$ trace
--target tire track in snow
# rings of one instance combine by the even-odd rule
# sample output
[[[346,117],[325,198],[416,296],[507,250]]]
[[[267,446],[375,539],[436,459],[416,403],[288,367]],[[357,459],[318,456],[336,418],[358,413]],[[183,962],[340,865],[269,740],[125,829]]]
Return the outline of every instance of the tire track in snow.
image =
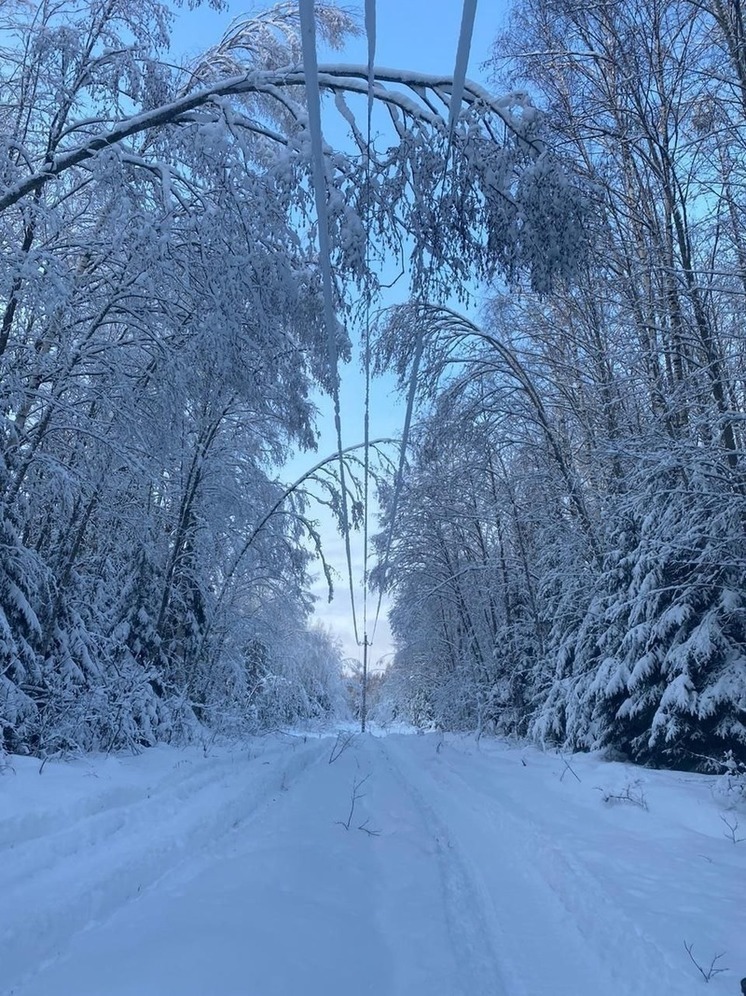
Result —
[[[232,763],[227,763],[228,771],[223,771],[223,762],[205,762],[194,768],[190,760],[177,761],[170,771],[151,784],[109,787],[99,794],[81,799],[77,805],[60,815],[57,810],[31,814],[18,820],[7,820],[0,823],[0,833],[5,839],[0,846],[0,855],[8,862],[0,878],[4,892],[20,883],[26,890],[33,880],[84,851],[89,851],[105,839],[109,843],[114,836],[124,830],[132,829],[133,818],[142,813],[143,821],[151,821],[161,813],[168,815],[176,811],[179,803],[189,799],[206,787],[216,783],[216,772],[221,783],[229,780]]]
[[[511,996],[552,996],[590,992],[612,993],[616,996],[646,996],[660,992],[691,993],[680,963],[673,965],[664,951],[615,905],[614,898],[582,863],[552,833],[551,801],[547,799],[547,814],[543,822],[510,790],[510,784],[499,784],[500,796],[495,795],[497,771],[465,754],[463,771],[458,763],[462,755],[424,754],[421,746],[416,757],[400,742],[388,745],[445,820],[473,861],[479,862],[486,908],[505,955],[503,962]]]
[[[682,958],[672,959],[671,955],[644,932],[641,926],[620,908],[614,897],[571,847],[563,844],[526,802],[508,788],[502,788],[499,799],[473,784],[470,778],[479,777],[482,768],[485,784],[496,775],[485,757],[476,764],[474,755],[468,755],[469,765],[465,771],[452,762],[462,754],[442,757],[438,771],[443,783],[458,798],[471,797],[487,823],[501,825],[509,834],[514,852],[537,879],[550,888],[553,900],[566,913],[565,922],[586,947],[589,958],[596,958],[612,981],[613,991],[621,995],[648,996],[652,993],[670,992],[684,995],[691,984],[682,970]],[[630,990],[629,961],[635,964],[637,981]],[[552,801],[566,805],[565,799],[546,800],[547,811],[552,812]]]
[[[612,993],[616,996],[628,996],[626,991],[618,987],[603,967],[595,964],[593,955],[567,921],[566,912],[560,908],[553,893],[533,866],[533,856],[516,841],[501,813],[493,810],[487,797],[474,792],[467,794],[462,786],[440,784],[426,765],[431,759],[422,757],[420,744],[415,741],[419,756],[392,738],[387,746],[388,753],[395,758],[413,788],[438,817],[450,838],[458,843],[462,853],[468,854],[474,891],[480,899],[484,928],[497,951],[505,992],[514,996],[573,996],[577,993]],[[487,996],[490,990],[479,989]]]
[[[459,968],[459,980],[462,993],[467,996],[513,996],[515,990],[506,986],[498,954],[495,949],[496,935],[484,903],[484,896],[476,872],[455,841],[448,827],[444,824],[405,771],[399,759],[388,749],[387,738],[375,741],[382,762],[402,792],[412,801],[433,844],[433,850],[441,883],[443,903],[454,959]]]
[[[103,996],[176,996],[284,996],[298,992],[343,996],[349,993],[392,996],[413,996],[413,991],[397,989],[389,954],[390,931],[380,929],[376,914],[381,877],[375,854],[377,839],[342,829],[334,818],[345,814],[352,780],[361,778],[361,769],[352,753],[332,766],[327,764],[329,741],[319,745],[300,777],[280,779],[281,771],[294,763],[289,755],[275,770],[270,789],[274,804],[258,808],[242,829],[207,854],[191,853],[190,859],[137,903],[125,904],[104,922],[72,938],[61,958],[43,967],[18,990],[28,996]]]
[[[115,802],[116,790],[111,795],[112,803],[88,818],[81,816],[59,834],[41,835],[24,847],[21,871],[30,869],[37,854],[39,871],[19,878],[13,847],[6,850],[0,873],[0,894],[4,895],[0,916],[0,992],[6,996],[64,950],[73,936],[95,922],[105,920],[138,897],[185,861],[191,861],[252,817],[282,786],[288,787],[325,753],[326,745],[321,740],[278,756],[279,764],[260,760],[230,762],[227,771],[220,771],[220,761],[180,775],[166,788],[140,793],[138,803]],[[18,917],[16,909],[33,910],[31,916]],[[16,883],[9,888],[5,878]]]

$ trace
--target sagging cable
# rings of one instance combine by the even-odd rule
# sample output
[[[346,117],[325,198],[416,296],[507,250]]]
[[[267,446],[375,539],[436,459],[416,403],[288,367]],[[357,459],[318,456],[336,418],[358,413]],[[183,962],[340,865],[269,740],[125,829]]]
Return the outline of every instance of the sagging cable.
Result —
[[[323,135],[321,121],[321,104],[316,39],[315,0],[299,0],[299,9],[312,165],[312,176],[318,225],[318,234],[328,358],[330,370],[340,477],[342,525],[347,563],[350,599],[355,639],[359,642],[356,612],[350,538],[350,527],[344,455],[342,437],[339,383],[339,356],[336,338],[337,323],[335,314],[327,201]]]

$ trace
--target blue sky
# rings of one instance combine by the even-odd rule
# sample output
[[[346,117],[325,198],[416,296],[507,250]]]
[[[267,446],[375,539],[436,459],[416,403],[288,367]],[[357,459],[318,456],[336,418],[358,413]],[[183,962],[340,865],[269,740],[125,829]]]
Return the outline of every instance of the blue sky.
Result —
[[[435,73],[452,73],[454,65],[462,12],[461,0],[377,0],[377,65]],[[325,509],[320,508],[310,516],[318,518],[327,558],[338,574],[334,600],[328,604],[325,583],[319,581],[314,590],[318,597],[316,617],[341,640],[345,657],[361,658],[362,652],[354,640],[343,542]],[[217,42],[234,17],[249,10],[261,10],[270,4],[249,4],[233,0],[228,11],[219,13],[206,6],[178,13],[173,35],[175,52],[193,54]],[[341,400],[344,446],[355,445],[363,440],[363,415],[364,379],[356,359],[341,370]],[[374,382],[371,394],[371,438],[401,436],[404,407],[389,378]],[[489,54],[491,45],[504,20],[506,5],[500,0],[482,0],[478,7],[468,77],[484,82],[480,67]],[[294,480],[319,459],[337,449],[330,400],[318,397],[320,437],[318,454],[300,454],[283,470],[288,481]],[[320,60],[364,63],[368,57],[366,37],[352,38],[341,53],[320,53]],[[384,607],[369,658],[372,665],[389,658],[392,648]],[[356,600],[361,620],[362,537],[352,535],[353,570],[357,585]],[[387,295],[386,305],[405,300],[407,282],[405,278]],[[375,614],[376,597],[369,598],[369,619]],[[326,141],[334,142],[333,124],[325,132]],[[375,519],[371,520],[371,533],[376,531]]]
[[[377,64],[384,66],[401,67],[435,73],[451,72],[454,64],[462,10],[461,0],[377,0]],[[205,4],[191,11],[185,6],[178,10],[173,33],[174,51],[195,54],[218,41],[233,19],[238,15],[271,7],[273,3],[250,3],[243,0],[231,0],[227,12],[216,12]],[[470,65],[470,78],[481,79],[480,65],[488,55],[491,44],[503,21],[506,6],[503,0],[480,0],[478,5]],[[364,63],[367,56],[366,40],[362,36],[350,41],[343,53],[343,61]],[[349,10],[359,9],[361,24],[363,5],[341,3]]]

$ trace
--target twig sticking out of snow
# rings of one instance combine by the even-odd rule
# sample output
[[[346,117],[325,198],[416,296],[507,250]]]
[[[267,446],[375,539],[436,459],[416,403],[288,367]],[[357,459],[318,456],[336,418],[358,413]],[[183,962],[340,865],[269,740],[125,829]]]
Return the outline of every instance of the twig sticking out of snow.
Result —
[[[691,960],[702,975],[706,982],[708,982],[717,975],[728,971],[728,968],[716,967],[717,962],[724,956],[724,952],[714,956],[708,969],[704,969],[695,958],[693,954],[693,943],[688,944],[684,940],[684,946]],[[742,981],[741,987],[742,992],[746,992]]]
[[[724,834],[726,838],[731,840],[734,844],[745,841],[746,837],[739,837],[736,835],[739,828],[739,822],[736,816],[731,823],[726,816],[722,815],[720,818],[728,829]]]
[[[328,761],[330,765],[341,756],[347,748],[351,745],[355,738],[355,734],[338,732],[335,743],[332,747]]]
[[[646,811],[648,810],[648,804],[643,790],[638,781],[631,784],[627,784],[623,790],[619,792],[615,792],[597,787],[598,791],[602,792],[602,801],[607,804],[612,804],[616,802],[628,802]]]
[[[565,766],[565,769],[560,777],[560,781],[563,781],[565,774],[569,771],[576,779],[581,784],[581,779],[574,770],[569,763],[566,758],[562,757],[562,760]]]
[[[363,778],[355,777],[353,781],[351,796],[349,813],[346,821],[336,821],[338,825],[342,825],[348,832],[350,829],[357,801],[364,797],[365,793],[359,792],[362,786],[370,777],[370,773]]]

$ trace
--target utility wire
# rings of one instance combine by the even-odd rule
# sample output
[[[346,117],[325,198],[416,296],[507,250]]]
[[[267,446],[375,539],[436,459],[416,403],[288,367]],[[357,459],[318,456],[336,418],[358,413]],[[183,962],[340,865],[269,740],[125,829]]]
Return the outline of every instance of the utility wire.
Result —
[[[319,242],[327,344],[332,387],[342,503],[342,520],[355,641],[360,645],[354,589],[347,490],[342,438],[337,345],[323,147],[320,91],[317,59],[314,0],[299,0],[302,46],[305,70],[314,193],[319,227]],[[370,346],[370,294],[367,290],[364,364],[365,368],[363,556],[364,562],[363,595],[363,641],[365,664],[369,647],[375,637],[379,619],[394,530],[401,494],[418,377],[424,346],[422,333],[418,327],[399,457],[383,564],[382,584],[379,591],[371,640],[367,634],[369,502]],[[464,0],[449,112],[448,135],[444,175],[447,170],[462,102],[478,0]],[[365,0],[365,25],[368,45],[366,182],[368,186],[368,210],[371,203],[370,159],[376,39],[376,0]],[[370,251],[368,232],[367,257]]]
[[[369,495],[370,449],[369,441],[370,423],[371,354],[370,343],[370,310],[371,300],[370,279],[368,275],[365,290],[365,331],[364,354],[365,387],[364,434],[363,557],[363,661],[361,715],[361,732],[365,733],[367,714],[368,653],[370,643],[368,637],[369,553]],[[366,146],[366,186],[367,190],[366,273],[370,273],[370,224],[372,203],[371,158],[374,73],[376,44],[376,0],[365,0],[365,25],[367,44],[367,123]]]
[[[323,143],[321,120],[321,103],[316,42],[315,7],[314,0],[299,0],[301,36],[305,75],[308,119],[312,158],[312,174],[318,225],[318,232],[328,357],[330,370],[340,476],[342,524],[347,564],[351,609],[355,639],[359,643],[351,552],[347,486],[342,436],[339,382],[339,358],[336,337],[336,319],[334,302]]]
[[[365,382],[364,439],[364,496],[363,549],[363,623],[364,671],[367,663],[368,634],[367,629],[369,582],[369,522],[370,420],[371,356],[370,334],[371,312],[371,301],[370,282],[366,284],[364,362]],[[365,0],[365,25],[367,44],[367,121],[366,148],[367,225],[366,240],[366,271],[370,270],[370,219],[372,204],[371,159],[374,74],[376,46],[376,0]]]

